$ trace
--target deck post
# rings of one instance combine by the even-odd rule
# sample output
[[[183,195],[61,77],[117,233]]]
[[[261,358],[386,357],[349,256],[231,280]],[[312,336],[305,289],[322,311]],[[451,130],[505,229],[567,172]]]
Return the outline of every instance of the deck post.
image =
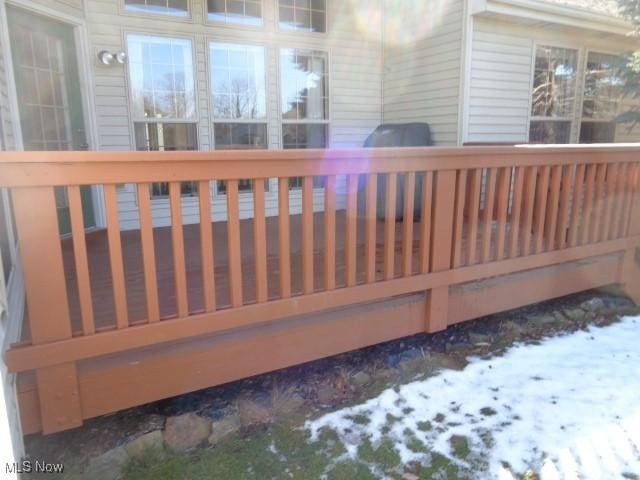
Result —
[[[633,247],[625,251],[620,276],[620,283],[627,296],[638,305],[640,305],[640,266],[637,255],[637,247]],[[627,236],[636,236],[640,235],[640,166],[636,165],[630,181],[632,200],[629,213]]]
[[[53,187],[27,187],[14,189],[12,195],[21,256],[32,343],[35,345],[72,338],[72,334],[55,199]],[[71,362],[37,369],[36,375],[43,433],[51,433],[79,426],[82,422],[77,375],[75,363]]]
[[[453,247],[454,208],[456,191],[456,170],[436,171],[432,207],[432,215],[431,272],[449,270]],[[428,291],[426,299],[426,332],[431,333],[447,329],[449,294],[449,286],[441,286]]]

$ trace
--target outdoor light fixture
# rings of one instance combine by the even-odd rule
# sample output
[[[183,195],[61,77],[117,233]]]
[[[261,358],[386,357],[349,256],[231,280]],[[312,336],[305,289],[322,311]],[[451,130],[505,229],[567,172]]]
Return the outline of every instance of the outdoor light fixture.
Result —
[[[100,62],[105,65],[109,66],[115,63],[124,64],[128,55],[124,51],[120,51],[115,53],[111,53],[105,50],[101,50],[97,55]]]

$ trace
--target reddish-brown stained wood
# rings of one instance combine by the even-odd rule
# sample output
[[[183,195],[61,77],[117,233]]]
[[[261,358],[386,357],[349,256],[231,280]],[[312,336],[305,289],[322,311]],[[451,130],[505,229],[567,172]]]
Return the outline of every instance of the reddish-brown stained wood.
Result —
[[[232,307],[241,307],[243,303],[242,271],[239,211],[238,186],[238,180],[228,180],[226,192],[227,200],[227,217],[229,260],[229,282],[230,302]]]
[[[376,277],[376,267],[375,263],[376,249],[376,214],[377,180],[377,174],[369,174],[366,179],[366,183],[365,232],[364,260],[365,282],[368,283],[374,282]]]
[[[484,201],[482,219],[483,217],[483,230],[481,252],[481,262],[485,263],[489,261],[490,255],[492,227],[495,201],[496,191],[496,186],[497,168],[490,168],[487,173],[485,194],[484,195]]]
[[[144,273],[145,293],[146,308],[147,318],[150,323],[156,322],[160,320],[157,282],[155,250],[153,231],[152,217],[150,205],[150,184],[147,183],[137,184],[137,195],[139,215],[140,227],[141,247]]]
[[[184,242],[182,218],[181,186],[180,182],[169,182],[169,194],[171,217],[171,225],[172,247],[174,270],[174,275],[177,315],[184,318],[189,313],[187,292]]]
[[[606,186],[607,164],[602,163],[598,165],[595,183],[593,217],[590,226],[589,239],[589,243],[599,242],[602,229],[601,228],[603,221],[602,217],[604,209],[605,198],[604,198]]]
[[[556,248],[556,230],[558,222],[559,198],[562,179],[562,166],[553,166],[551,173],[551,181],[549,198],[547,204],[547,211],[544,228],[545,246],[546,250],[552,250]]]
[[[610,230],[614,215],[614,209],[618,172],[618,164],[612,164],[607,167],[607,174],[605,187],[604,212],[599,234],[598,238],[600,241],[608,239],[609,237]]]
[[[535,222],[534,229],[534,241],[535,253],[539,253],[543,251],[544,230],[546,215],[549,183],[550,171],[550,166],[545,166],[539,174],[539,178],[537,183],[537,187],[534,211]]]
[[[391,173],[386,176],[385,189],[385,212],[383,265],[384,275],[384,279],[387,280],[394,278],[395,240],[396,197],[397,185],[397,174]]]
[[[414,211],[415,185],[415,172],[409,172],[404,175],[403,214],[403,229],[402,252],[402,272],[403,276],[408,276],[412,274],[413,233]]]
[[[511,208],[510,223],[511,222],[509,240],[508,257],[511,258],[518,256],[518,245],[522,205],[523,189],[525,173],[525,167],[515,167],[515,176],[513,190],[513,195]]]
[[[302,185],[302,280],[302,290],[304,294],[314,293],[314,257],[313,234],[313,177],[308,176],[303,178]]]
[[[622,222],[622,218],[624,206],[624,200],[625,186],[627,182],[628,168],[628,164],[620,164],[618,170],[618,175],[616,180],[615,195],[613,205],[612,220],[609,229],[608,239],[618,238],[620,227]]]
[[[598,168],[597,164],[589,164],[586,168],[586,174],[584,196],[582,212],[582,217],[579,238],[579,244],[582,245],[589,243],[592,230],[592,214],[594,205],[595,193],[595,181]]]
[[[583,194],[583,189],[585,181],[586,165],[582,163],[576,167],[573,185],[573,190],[571,212],[569,223],[568,243],[569,247],[573,247],[577,245],[578,241],[578,235],[581,209],[584,209]]]
[[[202,268],[202,277],[203,299],[204,308],[207,313],[216,309],[214,269],[214,257],[212,235],[210,185],[209,181],[199,181],[198,186],[200,229],[199,228],[200,237],[200,244]]]
[[[267,247],[265,212],[265,184],[264,179],[255,179],[253,183],[254,215],[253,224],[254,222],[254,248],[256,275],[256,299],[258,303],[266,302],[268,298],[267,261]]]
[[[496,244],[496,259],[501,261],[505,256],[505,241],[506,235],[507,213],[509,198],[509,192],[511,184],[511,168],[503,168],[499,170],[497,193],[497,221]]]
[[[477,248],[478,227],[480,199],[482,175],[482,169],[473,169],[470,184],[470,194],[468,218],[469,226],[467,265],[471,265],[477,263],[477,256],[476,252]]]
[[[345,238],[345,273],[346,277],[345,281],[347,286],[354,286],[356,283],[356,271],[357,263],[356,259],[357,227],[357,204],[358,182],[358,176],[353,174],[348,176],[347,181],[346,215]]]
[[[566,248],[568,231],[569,205],[571,190],[571,179],[575,169],[571,166],[565,166],[560,168],[562,169],[562,175],[560,193],[560,199],[558,215],[558,220],[556,234],[556,241],[555,241],[557,248]]]
[[[79,299],[83,329],[83,335],[89,335],[95,333],[95,329],[93,309],[90,286],[90,281],[85,237],[84,224],[81,197],[80,186],[69,186],[67,189],[72,236],[73,236],[73,247]]]
[[[522,255],[527,257],[531,252],[531,235],[533,223],[535,202],[536,186],[538,175],[538,171],[537,167],[527,167],[526,171],[525,180],[523,206],[524,213],[523,234],[523,242]]]
[[[458,268],[462,263],[462,239],[464,216],[464,211],[466,200],[467,170],[461,170],[457,172],[456,193],[454,220],[453,246],[452,261],[452,268]]]
[[[432,216],[432,200],[433,178],[433,172],[428,171],[423,174],[423,187],[421,207],[421,218],[419,244],[419,271],[424,274],[430,271],[430,250],[431,246]]]
[[[331,290],[335,288],[336,240],[336,220],[335,216],[336,204],[336,177],[332,175],[326,177],[325,190],[324,232],[324,270],[325,290]]]
[[[631,209],[634,195],[634,191],[637,179],[640,172],[640,164],[634,163],[629,166],[626,184],[625,185],[625,200],[623,210],[623,216],[620,227],[619,236],[621,237],[627,235]]]
[[[280,177],[278,180],[278,212],[279,234],[279,259],[280,281],[280,298],[288,298],[291,296],[291,274],[290,251],[290,229],[289,206],[289,177]]]
[[[112,279],[116,321],[118,328],[126,328],[128,325],[128,314],[122,253],[117,200],[116,196],[115,185],[108,184],[103,186],[104,192],[105,212],[107,228],[110,264]]]

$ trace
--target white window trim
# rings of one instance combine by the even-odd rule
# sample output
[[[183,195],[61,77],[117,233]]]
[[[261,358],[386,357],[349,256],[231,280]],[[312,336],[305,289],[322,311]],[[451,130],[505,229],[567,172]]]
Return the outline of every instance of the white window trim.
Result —
[[[177,21],[185,23],[194,23],[193,13],[193,7],[192,0],[187,0],[187,15],[183,16],[170,13],[163,13],[148,11],[150,12],[132,10],[127,8],[124,0],[118,0],[118,14],[124,16],[129,16],[138,18],[151,16],[155,19],[162,20],[162,19],[173,22]]]
[[[265,0],[260,0],[261,6],[261,14],[260,23],[257,25],[246,24],[239,22],[234,22],[214,20],[209,19],[208,4],[207,0],[203,0],[203,17],[205,25],[211,25],[217,27],[236,29],[243,29],[257,31],[264,30],[266,24],[265,21]],[[207,44],[210,42],[207,39]]]
[[[289,28],[285,28],[281,27],[280,22],[280,0],[275,0],[275,27],[278,32],[286,34],[309,35],[322,38],[323,37],[327,37],[328,35],[330,25],[329,12],[331,11],[330,4],[331,0],[325,0],[325,27],[324,32],[318,32],[308,31],[303,29],[299,29],[294,27]]]

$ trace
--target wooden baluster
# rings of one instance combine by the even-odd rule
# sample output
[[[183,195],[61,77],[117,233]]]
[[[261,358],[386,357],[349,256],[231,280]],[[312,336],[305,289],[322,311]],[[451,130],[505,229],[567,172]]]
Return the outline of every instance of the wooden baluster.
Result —
[[[567,226],[569,215],[569,205],[571,190],[571,180],[575,167],[570,165],[562,166],[562,172],[558,218],[555,243],[558,249],[562,249],[566,247],[568,231],[567,230]]]
[[[473,170],[470,185],[470,193],[468,217],[469,226],[468,245],[467,265],[471,265],[477,263],[477,256],[478,226],[481,189],[482,185],[482,169],[478,168]]]
[[[313,176],[304,176],[302,182],[302,284],[302,290],[304,294],[309,294],[314,292],[314,241],[313,224],[314,220],[313,205]]]
[[[562,166],[552,166],[550,193],[547,205],[547,212],[546,216],[544,234],[546,242],[546,250],[550,251],[555,249],[556,231],[558,220],[558,206],[562,177]]]
[[[326,177],[325,192],[324,231],[324,244],[325,248],[324,265],[325,290],[333,290],[335,287],[336,228],[336,178],[333,174]]]
[[[511,182],[511,167],[501,168],[499,172],[497,196],[497,221],[496,244],[496,260],[502,260],[505,255],[506,222]]]
[[[356,285],[356,270],[357,262],[356,258],[357,248],[357,206],[358,184],[358,175],[352,174],[347,177],[346,219],[345,247],[345,264],[346,286],[352,286]]]
[[[376,278],[376,214],[377,186],[377,174],[367,174],[366,188],[365,237],[364,255],[365,257],[365,282],[370,283],[375,282]]]
[[[583,189],[585,181],[586,164],[579,164],[576,168],[573,187],[573,191],[571,215],[569,223],[568,243],[569,247],[576,247],[578,240],[578,232],[581,208],[584,209],[583,195]]]
[[[629,216],[633,199],[634,187],[635,179],[640,170],[640,165],[636,163],[629,164],[628,172],[625,184],[625,198],[621,223],[620,225],[619,236],[624,238],[627,234],[627,230],[629,221]]]
[[[549,188],[550,166],[543,166],[540,175],[539,181],[537,183],[537,188],[534,211],[535,222],[534,231],[534,245],[536,254],[542,252],[543,248],[544,229],[546,216],[548,191]]]
[[[119,329],[128,327],[128,315],[123,261],[116,192],[114,184],[105,184],[104,189],[105,212],[107,227],[107,233],[112,280],[116,320],[116,324]]]
[[[36,345],[71,338],[72,333],[57,215],[54,191],[52,187],[27,187],[12,189],[13,207],[26,294],[26,303],[29,314],[29,326],[32,344]],[[47,434],[83,425],[76,366],[74,362],[36,369],[38,400],[43,432]]]
[[[508,258],[515,258],[518,254],[518,245],[522,205],[523,189],[525,173],[525,167],[515,167],[515,175],[513,195],[511,208],[510,225],[511,223],[508,253]]]
[[[280,294],[281,298],[289,298],[291,295],[291,275],[290,252],[290,234],[289,201],[289,177],[282,177],[278,179],[278,213],[279,235],[279,258],[280,280]]]
[[[265,179],[254,179],[253,184],[254,216],[253,222],[254,228],[254,249],[256,277],[256,300],[259,304],[268,300],[267,257],[267,248],[265,210]]]
[[[174,275],[176,298],[177,314],[180,318],[188,316],[188,304],[186,276],[183,228],[182,220],[181,191],[181,182],[169,182],[169,195],[171,215],[171,230],[173,257]]]
[[[395,239],[396,213],[397,173],[389,173],[386,178],[385,193],[385,213],[384,236],[384,279],[389,280],[394,278]]]
[[[638,247],[635,245],[626,250],[624,254],[623,261],[620,271],[620,277],[619,282],[622,286],[626,294],[638,305],[640,305],[640,268],[636,260]],[[625,236],[633,237],[640,236],[640,169],[636,163],[630,179],[631,193],[632,198],[625,230],[626,230]]]
[[[491,241],[493,225],[493,219],[495,200],[496,186],[497,168],[489,168],[487,176],[483,210],[483,233],[481,255],[481,262],[485,263],[489,260],[491,251]]]
[[[414,209],[415,189],[415,172],[409,172],[404,175],[403,210],[403,223],[402,266],[403,277],[410,276],[412,273],[413,236]]]
[[[419,240],[419,271],[424,274],[430,272],[430,254],[431,242],[432,220],[432,202],[433,180],[433,172],[424,172],[423,179],[423,186],[421,208],[420,237]]]
[[[150,203],[150,183],[137,184],[137,193],[140,227],[140,231],[144,276],[146,307],[148,322],[153,323],[160,320],[156,265],[152,218]]]
[[[227,229],[228,243],[229,265],[229,278],[230,302],[232,307],[239,307],[243,305],[242,267],[241,244],[239,212],[238,183],[238,179],[232,179],[227,181],[227,187],[226,191],[227,201]]]
[[[603,219],[600,228],[599,240],[604,241],[608,239],[610,234],[611,223],[612,223],[616,192],[616,188],[619,166],[617,163],[607,165],[607,175],[605,187],[604,212]]]
[[[435,191],[433,197],[433,238],[430,255],[433,272],[449,270],[451,261],[453,233],[456,180],[456,170],[437,171],[435,181]],[[431,289],[427,294],[426,311],[426,331],[430,333],[446,329],[448,321],[449,289],[448,285]]]
[[[199,210],[200,224],[200,240],[202,268],[202,282],[204,311],[209,312],[216,310],[215,285],[214,258],[212,234],[211,200],[210,195],[210,183],[208,180],[198,181]]]
[[[462,260],[462,241],[463,233],[464,211],[466,200],[467,170],[459,170],[457,173],[456,198],[455,203],[454,232],[452,262],[452,268],[457,268],[461,266]]]
[[[585,184],[585,188],[581,226],[580,233],[580,245],[584,245],[590,243],[593,221],[592,216],[594,205],[595,195],[595,188],[596,174],[599,166],[595,164],[590,164],[585,168],[587,168]]]
[[[625,185],[627,180],[628,170],[628,165],[625,163],[619,165],[618,175],[616,181],[614,204],[612,215],[612,219],[609,232],[608,239],[613,239],[619,236],[620,225],[622,222],[622,214],[623,216]]]
[[[78,289],[79,301],[84,335],[90,335],[95,333],[95,328],[87,254],[85,238],[85,230],[83,216],[80,186],[69,186],[67,189],[71,226],[77,285]]]
[[[601,232],[602,216],[604,208],[604,200],[603,196],[605,191],[605,185],[607,168],[607,164],[600,164],[597,171],[595,183],[595,187],[593,217],[590,227],[589,239],[589,243],[595,243],[599,241]]]
[[[531,251],[532,229],[534,216],[536,186],[538,174],[538,167],[527,167],[525,178],[524,195],[524,203],[523,208],[524,212],[523,235],[523,240],[522,255],[526,256],[530,255]]]

